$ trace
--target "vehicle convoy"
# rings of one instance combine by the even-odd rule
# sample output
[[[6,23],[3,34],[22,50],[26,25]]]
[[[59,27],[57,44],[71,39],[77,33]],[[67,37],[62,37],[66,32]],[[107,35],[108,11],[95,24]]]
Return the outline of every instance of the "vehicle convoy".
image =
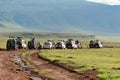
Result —
[[[28,42],[28,46],[27,44],[28,49],[37,49],[37,50],[42,48],[42,47],[39,41],[35,40],[35,38],[31,38],[30,42],[29,40]]]
[[[55,44],[55,48],[58,49],[65,49],[66,48],[65,41],[63,40],[61,40]]]
[[[15,50],[16,47],[14,46],[16,45],[15,42],[14,37],[9,37],[9,40],[8,38],[6,46],[7,50]]]
[[[48,40],[48,41],[44,43],[43,48],[44,49],[51,49],[55,48],[55,44],[52,40]]]
[[[103,48],[103,47],[102,43],[98,40],[94,41],[92,39],[89,43],[89,48]]]
[[[75,44],[76,44],[78,49],[82,48],[82,47],[81,43],[77,40],[76,39]]]
[[[75,41],[72,39],[68,39],[68,41],[66,43],[66,48],[69,49],[75,49],[82,48],[82,47],[81,43],[77,40]]]
[[[26,40],[22,37],[14,37],[10,36],[8,40],[7,39],[7,43],[6,46],[7,50],[11,50],[24,49],[37,49],[38,50],[43,48],[44,49],[67,49],[65,48],[70,49],[78,49],[82,48],[82,46],[80,42],[78,40],[74,41],[73,39],[69,39],[65,41],[66,40],[60,40],[57,42],[56,43],[52,40],[47,40],[44,44],[42,48],[42,46],[39,41],[38,42],[35,38],[31,38],[31,40],[27,42],[29,43],[27,44],[26,45]],[[94,41],[92,39],[89,43],[89,48],[102,48],[103,47],[102,43],[98,40]]]
[[[26,49],[27,47],[26,41],[25,41],[23,37],[14,37],[10,36],[8,40],[7,39],[7,43],[6,46],[7,50],[11,50],[24,49],[22,48]]]
[[[48,41],[44,43],[43,48],[44,49],[55,49],[53,48],[58,49],[67,49],[65,48],[70,49],[75,49],[82,48],[81,44],[78,40],[74,41],[73,39],[68,39],[67,41],[61,40],[60,40],[57,42],[56,43],[52,40],[48,40]]]

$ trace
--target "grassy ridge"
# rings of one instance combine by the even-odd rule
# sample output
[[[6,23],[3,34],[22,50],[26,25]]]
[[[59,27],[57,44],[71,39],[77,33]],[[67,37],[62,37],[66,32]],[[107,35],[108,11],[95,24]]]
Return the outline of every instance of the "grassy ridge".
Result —
[[[41,54],[39,54],[46,58],[52,60],[50,61],[54,61],[54,60],[59,62],[66,63],[68,65],[75,67],[77,72],[90,69],[96,69],[102,73],[97,76],[104,80],[120,80],[120,49],[118,48],[106,48],[104,49],[87,49],[71,50],[42,50]]]
[[[81,39],[85,40],[90,39],[94,39],[95,37],[95,35],[84,34],[80,33],[82,34],[78,33],[59,33],[45,32],[40,32],[26,31],[22,30],[24,31],[20,30],[16,31],[18,30],[14,31],[10,30],[0,30],[0,37],[4,37],[15,36],[22,36],[26,38],[31,38],[32,37],[36,38],[49,39],[47,38],[52,39],[50,38],[59,39],[67,39],[72,38],[77,39]]]

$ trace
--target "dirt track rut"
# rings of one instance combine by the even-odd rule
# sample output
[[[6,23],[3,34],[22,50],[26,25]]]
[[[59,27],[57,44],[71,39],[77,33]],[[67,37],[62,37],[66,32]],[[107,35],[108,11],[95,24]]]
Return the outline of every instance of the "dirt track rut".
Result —
[[[71,72],[65,69],[58,66],[52,64],[48,61],[44,60],[40,58],[39,58],[37,54],[39,53],[37,52],[33,54],[32,54],[28,56],[27,57],[28,62],[29,61],[39,69],[41,75],[45,75],[43,76],[48,77],[52,80],[100,80],[96,78],[90,78],[89,76],[81,75],[77,73]]]
[[[33,76],[39,76],[43,78],[43,80],[100,80],[96,78],[90,78],[90,76],[81,75],[77,73],[73,72],[70,71],[60,67],[56,65],[50,63],[50,62],[43,59],[39,58],[37,54],[40,52],[38,51],[34,51],[34,53],[33,53],[30,51],[28,51],[32,53],[32,54],[29,55],[25,57],[26,61],[29,61],[31,64],[32,65],[35,67],[33,68],[37,70],[37,72],[34,72],[34,71],[30,74],[25,73],[24,71],[18,70],[16,69],[21,65],[14,63],[16,62],[12,61],[11,56],[15,55],[19,56],[21,53],[25,52],[24,50],[14,51],[6,51],[2,50],[4,51],[0,51],[0,80],[30,80],[30,77]],[[89,71],[90,73],[88,74],[91,74],[91,71]],[[87,73],[88,72],[84,73],[87,74]]]

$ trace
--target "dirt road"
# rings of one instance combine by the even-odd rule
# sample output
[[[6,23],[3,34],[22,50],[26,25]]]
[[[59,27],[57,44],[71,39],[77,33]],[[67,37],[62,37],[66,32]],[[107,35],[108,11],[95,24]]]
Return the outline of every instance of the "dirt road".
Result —
[[[31,54],[32,55],[29,55],[25,58],[27,62],[28,60],[31,64],[32,65],[35,67],[33,68],[37,70],[37,74],[35,73],[28,74],[23,71],[19,70],[16,69],[21,65],[15,63],[14,60],[13,62],[11,56],[15,55],[19,55],[20,53],[24,52],[23,50],[19,51],[21,50],[18,51],[0,51],[0,80],[31,80],[30,77],[34,75],[35,76],[40,76],[45,78],[42,80],[98,80],[100,79],[96,78],[96,74],[97,72],[93,70],[92,71],[88,71],[82,72],[84,74],[80,74],[73,72],[72,72],[61,67],[53,64],[50,62],[38,57],[37,53],[39,52],[37,50],[36,52]],[[95,76],[94,74],[95,72]]]
[[[0,80],[29,80],[30,75],[27,74],[22,71],[19,71],[15,70],[18,68],[18,65],[11,61],[11,53],[13,55],[19,53],[17,54],[21,53],[21,51],[17,52],[19,51],[15,52],[17,51],[11,51],[13,52],[9,51],[11,52],[5,51],[0,51]]]
[[[95,70],[90,70],[79,73],[73,71],[69,69],[66,69],[70,67],[66,67],[63,63],[63,65],[59,65],[55,64],[48,60],[46,60],[43,58],[38,56],[38,52],[37,52],[33,54],[32,54],[28,56],[27,57],[28,62],[29,61],[36,66],[36,67],[40,72],[40,74],[46,76],[44,77],[48,77],[53,80],[99,80],[96,76],[99,72]]]

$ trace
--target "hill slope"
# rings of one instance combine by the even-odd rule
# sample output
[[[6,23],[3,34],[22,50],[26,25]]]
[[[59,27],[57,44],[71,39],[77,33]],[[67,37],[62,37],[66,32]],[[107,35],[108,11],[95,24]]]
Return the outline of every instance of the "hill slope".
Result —
[[[1,0],[0,3],[0,29],[22,29],[42,31],[55,32],[70,32],[89,33],[98,34],[120,35],[119,29],[120,29],[119,24],[120,26],[120,15],[119,17],[120,10],[120,6],[111,6],[102,4],[94,3],[86,1],[80,0],[62,0],[58,1],[54,0],[44,0],[46,1],[40,0],[17,0]]]

